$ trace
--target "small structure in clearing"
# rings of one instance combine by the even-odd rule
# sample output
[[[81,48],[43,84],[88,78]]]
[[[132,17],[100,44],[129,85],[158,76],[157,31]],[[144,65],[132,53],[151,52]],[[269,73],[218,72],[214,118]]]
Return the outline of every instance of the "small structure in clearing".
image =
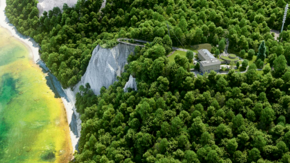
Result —
[[[202,50],[198,50],[198,57],[201,61],[200,62],[200,71],[204,73],[204,72],[208,72],[212,70],[217,71],[221,70],[220,69],[221,61],[220,61],[216,58],[206,49],[200,49]]]
[[[239,59],[235,54],[230,54],[227,56],[221,56],[220,59],[221,57],[222,61],[223,59],[226,64],[230,64],[232,62],[236,63],[240,60]]]

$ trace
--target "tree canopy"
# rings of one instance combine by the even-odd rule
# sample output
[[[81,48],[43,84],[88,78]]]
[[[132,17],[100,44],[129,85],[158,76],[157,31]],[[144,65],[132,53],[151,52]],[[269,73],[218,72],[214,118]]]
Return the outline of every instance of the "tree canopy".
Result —
[[[82,126],[79,150],[75,155],[75,162],[105,163],[110,162],[126,163],[137,162],[177,163],[208,162],[289,162],[290,134],[290,113],[289,109],[290,97],[290,71],[288,67],[290,56],[290,34],[289,27],[290,19],[286,20],[285,31],[280,34],[284,40],[276,41],[269,29],[280,29],[285,5],[285,0],[266,1],[254,0],[199,0],[195,1],[177,0],[108,0],[105,8],[100,9],[103,0],[79,0],[74,8],[64,5],[62,11],[57,7],[38,18],[37,0],[7,0],[6,14],[10,22],[15,25],[19,32],[31,37],[41,46],[41,58],[65,88],[74,86],[81,78],[85,72],[90,59],[92,51],[98,44],[104,47],[109,48],[117,44],[116,39],[122,37],[142,39],[150,42],[143,48],[135,48],[135,55],[130,55],[125,70],[114,84],[107,88],[103,87],[99,96],[94,95],[88,84],[81,87],[76,99],[77,111],[81,114]],[[241,66],[248,72],[237,74],[233,68],[227,75],[218,74],[214,71],[196,76],[190,72],[190,63],[193,57],[191,52],[183,56],[177,55],[171,63],[166,56],[172,51],[172,46],[190,46],[202,43],[209,43],[214,46],[219,45],[217,53],[222,52],[225,47],[225,38],[229,39],[229,49],[240,52],[244,55],[248,52],[249,61],[244,59]],[[123,89],[131,74],[137,79],[138,91],[129,90],[126,94]],[[256,53],[260,61],[254,64],[250,61]],[[269,64],[263,67],[265,58]],[[257,67],[263,69],[261,73],[257,71]],[[199,69],[199,62],[194,68]]]
[[[178,56],[175,63],[170,63],[164,55],[157,58],[145,54],[159,43],[147,45],[140,50],[137,58],[129,63],[127,70],[118,81],[108,88],[103,90],[100,96],[93,95],[88,89],[77,95],[77,107],[80,111],[83,122],[79,147],[79,152],[76,156],[76,162],[97,161],[104,157],[115,162],[217,162],[224,161],[241,162],[283,161],[288,159],[289,143],[290,139],[289,112],[288,106],[290,102],[289,90],[290,86],[283,81],[290,78],[290,73],[288,69],[282,72],[283,78],[275,77],[276,70],[265,70],[263,74],[258,74],[254,63],[250,65],[246,74],[236,73],[232,70],[226,75],[220,75],[213,71],[203,76],[196,77],[183,66],[188,61],[186,57],[182,63],[182,56]],[[123,88],[132,71],[131,67],[139,64],[141,68],[138,72],[134,72],[138,85],[138,91],[131,91],[124,93]],[[95,145],[90,145],[91,136],[96,138]],[[162,67],[155,68],[155,61]],[[97,151],[102,147],[102,152]],[[145,60],[153,60],[149,63]],[[153,74],[148,76],[143,74]]]

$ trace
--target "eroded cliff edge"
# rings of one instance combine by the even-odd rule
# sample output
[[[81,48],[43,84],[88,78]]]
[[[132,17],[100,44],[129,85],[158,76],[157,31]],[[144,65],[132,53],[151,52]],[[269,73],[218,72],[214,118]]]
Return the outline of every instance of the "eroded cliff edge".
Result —
[[[134,53],[135,46],[131,45],[119,44],[118,45],[110,49],[103,48],[99,45],[93,50],[91,59],[85,73],[82,77],[80,82],[75,86],[74,86],[73,90],[69,88],[64,90],[66,96],[70,102],[70,104],[75,104],[76,100],[76,95],[79,91],[79,87],[82,85],[86,86],[86,83],[89,83],[91,88],[96,95],[99,95],[102,87],[105,86],[107,89],[111,85],[117,80],[117,76],[120,76],[123,71],[124,73],[124,68],[127,63],[127,59],[129,55]],[[79,138],[81,129],[81,123],[80,116],[76,109],[75,105],[70,106],[73,110],[73,114],[71,117],[71,121],[70,126],[75,135]],[[132,81],[129,80],[130,83],[137,82],[131,78]],[[132,84],[135,85],[137,90],[137,83]],[[77,145],[76,148],[77,150]]]

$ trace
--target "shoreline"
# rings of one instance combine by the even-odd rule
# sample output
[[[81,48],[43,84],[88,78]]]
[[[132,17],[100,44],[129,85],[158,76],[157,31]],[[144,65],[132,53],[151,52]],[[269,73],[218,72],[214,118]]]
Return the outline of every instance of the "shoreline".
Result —
[[[0,26],[10,32],[10,33],[13,37],[21,42],[29,49],[30,53],[30,58],[31,56],[35,64],[40,58],[40,56],[38,52],[39,48],[40,48],[38,44],[31,38],[23,35],[17,31],[16,27],[12,25],[12,24],[8,22],[8,19],[5,14],[6,0],[0,0]]]
[[[38,64],[41,60],[40,58],[39,51],[40,46],[31,38],[23,35],[17,31],[16,27],[9,23],[8,19],[5,14],[6,0],[0,0],[0,27],[1,27],[9,32],[13,37],[14,38],[21,42],[25,46],[28,48],[29,52],[29,56],[33,62],[41,68],[44,68]],[[72,155],[76,149],[78,142],[80,136],[76,136],[71,129],[70,125],[72,121],[73,114],[77,114],[75,112],[74,99],[71,94],[70,95],[66,94],[71,92],[67,89],[63,89],[61,85],[60,86],[66,97],[70,97],[72,98],[69,98],[61,97],[62,103],[63,103],[66,114],[67,121],[70,129],[70,136],[73,150]],[[77,121],[79,121],[78,118]]]

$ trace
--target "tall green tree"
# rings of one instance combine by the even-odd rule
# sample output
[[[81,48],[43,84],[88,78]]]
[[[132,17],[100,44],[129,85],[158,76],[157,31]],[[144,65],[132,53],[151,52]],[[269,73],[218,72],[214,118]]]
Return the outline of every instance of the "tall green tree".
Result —
[[[257,59],[261,59],[263,62],[266,57],[266,48],[265,41],[262,41],[259,47],[257,55]]]

